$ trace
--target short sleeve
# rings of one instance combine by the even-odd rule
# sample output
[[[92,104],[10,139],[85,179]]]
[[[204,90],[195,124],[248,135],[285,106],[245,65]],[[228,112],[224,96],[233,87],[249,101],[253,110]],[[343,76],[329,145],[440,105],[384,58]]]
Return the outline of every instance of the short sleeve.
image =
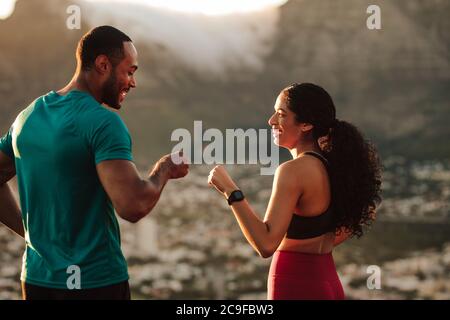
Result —
[[[112,112],[108,112],[107,116],[102,119],[95,127],[91,137],[91,146],[94,153],[96,165],[105,160],[127,160],[132,161],[132,142],[127,127],[119,116]]]
[[[13,158],[14,158],[14,154],[12,144],[12,126],[4,136],[0,138],[0,150],[8,156],[8,157]]]

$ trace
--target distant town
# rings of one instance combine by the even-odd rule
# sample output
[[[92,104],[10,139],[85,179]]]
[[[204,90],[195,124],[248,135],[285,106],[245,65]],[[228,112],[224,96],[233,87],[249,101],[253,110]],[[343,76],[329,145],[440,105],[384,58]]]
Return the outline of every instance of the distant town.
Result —
[[[266,282],[270,259],[261,259],[246,242],[225,201],[216,191],[207,186],[207,174],[212,166],[194,166],[186,179],[170,182],[157,206],[149,216],[135,225],[120,220],[122,235],[122,245],[129,264],[130,282],[133,299],[266,299]],[[450,299],[450,280],[448,276],[450,269],[450,162],[428,161],[412,162],[400,157],[392,157],[384,161],[383,202],[378,211],[373,231],[369,230],[366,236],[345,243],[335,249],[334,257],[348,299]],[[3,226],[0,226],[0,299],[20,299],[20,280],[21,258],[24,248],[22,241]],[[270,196],[273,176],[260,176],[258,166],[244,166],[230,166],[230,172],[259,215],[263,216]],[[381,289],[368,289],[367,284],[367,267],[374,263],[381,269]],[[377,224],[389,224],[389,228],[381,228],[377,231]],[[382,240],[378,234],[383,229],[386,235]],[[434,237],[428,241],[430,230]]]

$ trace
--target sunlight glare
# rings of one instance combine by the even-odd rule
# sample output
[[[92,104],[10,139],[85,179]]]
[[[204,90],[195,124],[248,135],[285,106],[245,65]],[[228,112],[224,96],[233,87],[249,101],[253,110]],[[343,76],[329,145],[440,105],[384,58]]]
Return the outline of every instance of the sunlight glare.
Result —
[[[13,13],[15,5],[16,0],[0,0],[0,19],[5,19],[7,18]]]
[[[90,2],[115,2],[140,4],[182,12],[189,13],[198,13],[206,15],[224,15],[236,13],[245,13],[257,11],[272,7],[280,6],[289,0],[86,0]]]

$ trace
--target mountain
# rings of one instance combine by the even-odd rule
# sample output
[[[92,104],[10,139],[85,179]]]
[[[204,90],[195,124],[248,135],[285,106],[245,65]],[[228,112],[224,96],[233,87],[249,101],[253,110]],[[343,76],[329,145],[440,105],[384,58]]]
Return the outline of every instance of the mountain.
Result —
[[[272,83],[292,82],[307,79],[324,85],[334,97],[339,116],[354,122],[378,142],[386,153],[402,153],[411,157],[432,156],[449,157],[450,149],[445,141],[450,133],[446,122],[450,119],[449,96],[450,62],[449,39],[443,30],[448,30],[449,22],[444,16],[450,9],[449,1],[437,1],[432,4],[418,1],[379,1],[382,20],[382,30],[369,30],[365,27],[366,9],[373,1],[348,0],[343,1],[289,1],[283,8],[277,47],[270,59],[268,70]]]
[[[445,0],[427,2],[416,0],[377,1],[381,9],[382,30],[368,30],[366,26],[367,7],[375,1],[357,0],[290,0],[279,9],[278,27],[269,53],[264,56],[263,69],[250,71],[231,67],[222,78],[193,70],[175,59],[168,49],[160,43],[147,43],[136,41],[140,58],[140,69],[138,73],[138,87],[128,98],[121,113],[133,136],[135,153],[138,164],[146,164],[164,152],[169,152],[175,143],[170,142],[170,133],[177,128],[192,129],[194,120],[203,120],[205,128],[265,128],[277,95],[282,88],[293,82],[316,82],[326,88],[334,98],[339,118],[351,121],[363,130],[367,137],[375,141],[383,155],[398,154],[413,158],[450,158],[450,146],[446,140],[450,135],[449,83],[450,79],[449,21],[446,16],[450,8],[450,3]],[[5,132],[15,118],[16,114],[36,97],[64,85],[71,78],[75,65],[74,53],[77,41],[90,27],[84,23],[82,30],[68,30],[65,26],[67,1],[18,0],[14,14],[8,19],[0,22],[0,96],[2,101],[0,123],[0,132]],[[131,24],[125,31],[132,36],[137,27]]]

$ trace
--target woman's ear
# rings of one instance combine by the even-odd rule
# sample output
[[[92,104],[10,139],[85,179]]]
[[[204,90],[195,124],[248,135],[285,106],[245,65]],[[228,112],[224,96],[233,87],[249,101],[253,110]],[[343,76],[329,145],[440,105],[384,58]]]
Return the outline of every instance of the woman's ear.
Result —
[[[300,129],[302,132],[306,132],[311,130],[315,127],[311,124],[307,123],[303,123],[300,125]]]

